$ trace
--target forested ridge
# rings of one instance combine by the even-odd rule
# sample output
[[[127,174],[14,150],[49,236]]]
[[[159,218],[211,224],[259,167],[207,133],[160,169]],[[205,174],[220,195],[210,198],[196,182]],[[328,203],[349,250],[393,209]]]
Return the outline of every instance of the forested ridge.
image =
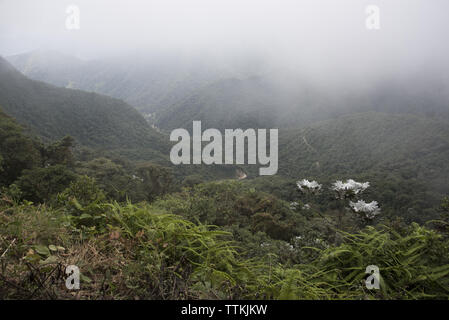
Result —
[[[200,88],[214,82],[218,78],[235,75],[235,71],[229,70],[203,58],[179,59],[178,55],[156,54],[148,53],[144,55],[136,55],[128,59],[83,60],[55,51],[38,50],[32,52],[10,56],[6,58],[20,71],[30,78],[43,81],[62,87],[73,88],[102,94],[121,99],[134,106],[139,110],[145,113],[153,113],[180,101]]]
[[[126,101],[144,114],[163,131],[190,126],[192,119],[201,120],[205,126],[213,128],[271,128],[275,127],[296,129],[317,121],[333,119],[337,116],[368,112],[381,112],[389,114],[401,114],[408,113],[435,119],[449,119],[449,97],[444,89],[449,85],[445,69],[436,67],[431,69],[390,75],[384,79],[375,81],[368,87],[360,87],[357,82],[348,87],[341,81],[342,86],[331,87],[329,79],[315,81],[302,72],[298,75],[286,70],[272,70],[270,65],[259,65],[252,71],[248,65],[251,61],[234,65],[204,58],[188,58],[180,59],[175,55],[161,55],[155,54],[137,55],[121,59],[83,60],[54,51],[35,51],[7,57],[8,61],[21,72],[32,79],[40,80],[62,87],[74,88],[100,93]]]
[[[61,138],[70,134],[79,144],[100,149],[143,149],[166,153],[169,148],[163,137],[148,125],[143,117],[132,107],[119,100],[98,94],[56,87],[42,82],[28,79],[15,69],[4,59],[0,57],[0,104],[5,112],[17,119],[21,124],[25,125],[35,133],[48,140]]]

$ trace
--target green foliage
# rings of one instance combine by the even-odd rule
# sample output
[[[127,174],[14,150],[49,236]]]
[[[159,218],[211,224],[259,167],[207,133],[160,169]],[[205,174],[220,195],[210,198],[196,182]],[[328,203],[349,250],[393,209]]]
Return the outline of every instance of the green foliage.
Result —
[[[185,189],[180,193],[169,195],[154,204],[177,214],[183,215],[192,221],[201,221],[202,223],[223,226],[230,226],[235,225],[244,228],[248,228],[253,232],[263,231],[267,233],[274,239],[279,239],[290,240],[293,236],[299,225],[304,221],[301,216],[295,215],[285,202],[279,200],[275,197],[246,187],[240,182],[223,181],[218,183],[214,182],[197,185],[190,189]]]
[[[143,188],[142,192],[146,194],[146,200],[151,201],[155,200],[159,196],[167,193],[173,190],[173,179],[172,170],[161,166],[150,163],[145,163],[137,166],[136,169],[136,175],[133,175],[133,178],[138,180],[142,182],[140,188]]]
[[[20,175],[24,169],[30,169],[41,162],[41,157],[39,152],[37,143],[28,137],[24,135],[22,128],[10,117],[3,113],[3,112],[0,108],[0,186],[7,186],[16,180]]]
[[[173,178],[172,171],[168,168],[151,163],[140,163],[136,165],[131,164],[127,165],[122,163],[105,158],[96,158],[86,162],[78,162],[76,165],[76,172],[82,175],[87,175],[96,179],[100,188],[105,191],[106,197],[119,201],[126,201],[128,198],[134,202],[145,201],[152,201],[157,197],[173,190]]]
[[[183,186],[186,187],[192,187],[203,182],[205,182],[204,181],[200,175],[190,175],[186,177],[185,177],[182,183]]]
[[[262,257],[248,259],[241,251],[233,235],[218,228],[188,221],[181,217],[163,212],[155,206],[110,203],[103,207],[104,217],[102,221],[103,227],[94,234],[85,234],[63,209],[54,210],[44,206],[18,205],[13,206],[14,214],[0,214],[0,247],[9,247],[2,259],[3,267],[0,271],[0,298],[70,298],[55,270],[75,262],[83,274],[81,298],[198,299],[378,299],[446,299],[449,293],[449,242],[444,235],[415,224],[398,232],[390,228],[369,228],[354,234],[343,233],[343,243],[325,248],[307,247],[301,249],[314,251],[318,254],[314,261],[295,265],[281,264],[276,257],[280,247],[274,246]],[[370,290],[365,287],[365,268],[369,265],[378,265],[381,274],[380,290]],[[54,285],[50,290],[39,290],[39,282],[35,282],[26,272],[27,267],[36,277],[52,277]],[[73,184],[70,190],[74,191],[78,188]],[[291,253],[299,248],[286,249]]]
[[[68,188],[58,195],[58,200],[64,204],[71,199],[76,199],[79,204],[83,206],[90,205],[88,204],[103,202],[106,198],[103,192],[97,185],[95,179],[91,178],[87,176],[81,176],[76,180],[71,182]]]
[[[99,230],[104,230],[106,226],[105,223],[106,200],[106,196],[96,183],[95,179],[85,176],[81,176],[76,180],[71,182],[69,186],[64,191],[57,195],[57,205],[64,213],[68,215],[68,218],[73,224],[76,229],[91,234],[95,233]]]
[[[76,176],[74,173],[62,165],[57,165],[44,168],[25,169],[22,175],[17,179],[15,183],[22,192],[23,198],[37,203],[41,203],[52,200],[55,195],[68,187],[71,182],[75,180]]]
[[[74,139],[68,135],[61,139],[61,140],[49,145],[42,148],[43,165],[46,166],[60,164],[60,165],[73,166],[73,157],[71,148],[73,147],[74,143]]]
[[[210,229],[202,225],[196,225],[178,216],[163,214],[152,214],[144,209],[128,205],[124,207],[114,206],[114,217],[119,223],[124,237],[132,239],[135,246],[128,275],[129,279],[128,286],[134,288],[142,295],[165,299],[170,297],[189,298],[228,298],[242,290],[239,277],[251,277],[248,268],[238,260],[238,254],[232,243],[228,240],[229,234],[225,232]]]
[[[76,166],[76,172],[81,175],[86,175],[96,179],[99,187],[105,192],[107,197],[120,201],[124,201],[127,195],[131,197],[130,192],[134,185],[134,182],[130,174],[127,173],[125,168],[121,164],[113,162],[112,160],[105,158],[96,158],[92,160],[84,162],[78,162]]]
[[[337,247],[333,247],[323,250],[317,260],[309,266],[319,275],[314,281],[325,283],[328,289],[333,291],[336,296],[360,299],[368,297],[386,299],[412,299],[431,298],[436,299],[447,298],[449,291],[449,243],[442,235],[412,223],[402,234],[390,229],[377,229],[370,227],[356,234],[343,234],[344,243]],[[366,276],[364,272],[367,265],[377,265],[380,269],[380,291],[367,291],[363,281]]]
[[[13,202],[17,204],[18,203],[23,199],[23,194],[19,187],[15,184],[12,184],[8,186],[10,187],[4,187],[0,188],[0,193],[4,198],[4,200],[8,200]]]

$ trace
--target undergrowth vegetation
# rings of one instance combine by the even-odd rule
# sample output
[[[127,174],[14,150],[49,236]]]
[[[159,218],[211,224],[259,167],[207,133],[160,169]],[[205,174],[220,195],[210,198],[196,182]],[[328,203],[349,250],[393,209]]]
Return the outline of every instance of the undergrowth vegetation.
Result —
[[[449,244],[447,228],[432,228],[413,224],[406,226],[393,224],[370,226],[351,233],[336,229],[317,218],[306,218],[290,208],[288,203],[235,182],[202,184],[162,198],[156,202],[135,204],[109,201],[91,178],[84,177],[59,194],[53,206],[33,204],[27,201],[16,201],[3,192],[0,207],[0,299],[248,299],[446,299],[449,295]],[[79,290],[68,290],[65,285],[65,267],[75,264],[81,272],[81,285]],[[365,287],[366,269],[371,264],[380,268],[380,290],[370,290]]]

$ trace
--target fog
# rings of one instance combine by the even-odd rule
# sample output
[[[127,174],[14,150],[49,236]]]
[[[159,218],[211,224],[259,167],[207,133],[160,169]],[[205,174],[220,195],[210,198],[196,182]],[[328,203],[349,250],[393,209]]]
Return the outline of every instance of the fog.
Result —
[[[305,74],[311,79],[341,82],[343,73],[345,79],[353,79],[357,83],[369,83],[362,80],[394,74],[402,76],[411,75],[420,70],[441,70],[449,65],[449,54],[447,37],[449,29],[449,2],[445,0],[305,0],[155,0],[151,1],[125,0],[108,1],[104,0],[0,0],[0,55],[6,56],[34,50],[55,50],[86,59],[113,57],[125,57],[133,55],[169,54],[180,59],[184,57],[198,57],[243,64],[250,62],[262,70],[283,70]],[[365,11],[367,5],[377,5],[380,10],[380,30],[368,30],[365,23],[368,15]],[[75,31],[66,29],[67,9],[68,5],[76,5],[80,11],[80,28]]]

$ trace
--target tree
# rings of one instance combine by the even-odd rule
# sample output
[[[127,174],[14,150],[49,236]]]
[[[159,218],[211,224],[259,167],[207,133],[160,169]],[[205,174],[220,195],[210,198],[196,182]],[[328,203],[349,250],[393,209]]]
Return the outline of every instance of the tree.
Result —
[[[23,134],[23,129],[10,117],[3,113],[0,108],[0,186],[8,186],[16,180],[21,174],[24,169],[30,169],[39,165],[41,158],[37,146],[39,144]]]
[[[104,193],[98,186],[94,178],[86,176],[81,176],[75,180],[70,183],[69,187],[64,190],[60,195],[59,193],[58,199],[64,201],[68,201],[71,199],[75,199],[82,206],[86,206],[93,203],[97,203],[105,201],[106,198]]]
[[[134,201],[144,200],[144,196],[137,195],[137,186],[140,181],[138,181],[128,174],[123,166],[112,161],[106,158],[96,158],[90,161],[77,164],[76,172],[81,175],[86,175],[95,179],[98,185],[105,193],[107,197],[120,201],[124,201],[128,198]]]
[[[57,165],[57,164],[69,166],[73,166],[73,157],[71,148],[74,146],[74,140],[71,136],[67,136],[56,142],[47,146],[43,146],[41,150],[43,161],[43,166]]]
[[[51,198],[68,187],[70,183],[76,179],[76,175],[66,167],[62,165],[57,165],[44,168],[25,169],[21,177],[15,182],[23,194],[23,198],[35,202],[42,203],[51,200]]]
[[[145,163],[138,166],[136,174],[132,177],[141,181],[142,183],[141,187],[145,190],[146,197],[148,201],[152,201],[157,197],[164,194],[168,193],[172,189],[173,185],[173,178],[172,171],[168,168],[158,165],[150,163]]]

